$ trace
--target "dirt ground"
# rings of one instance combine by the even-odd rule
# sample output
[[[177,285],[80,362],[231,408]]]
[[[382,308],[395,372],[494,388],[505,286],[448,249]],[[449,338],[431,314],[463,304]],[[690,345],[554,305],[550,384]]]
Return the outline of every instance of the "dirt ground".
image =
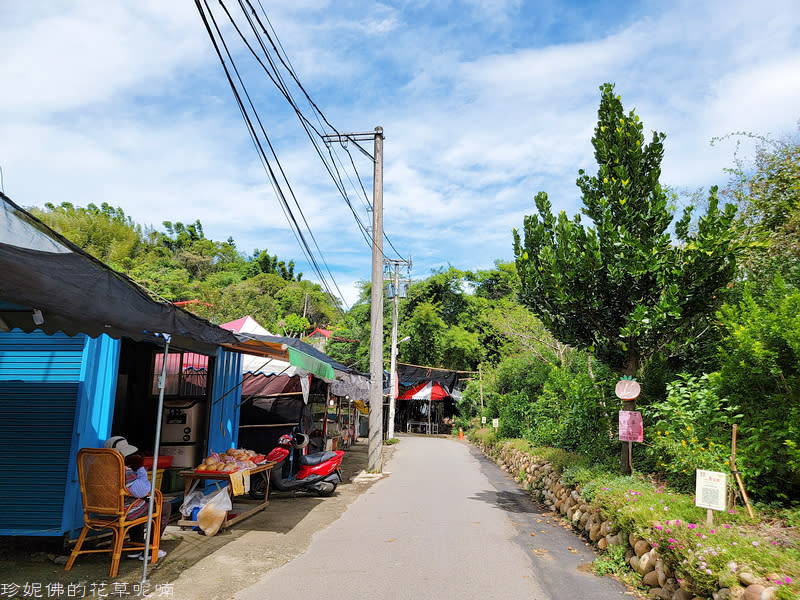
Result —
[[[180,600],[221,600],[250,585],[265,571],[279,567],[302,553],[310,544],[312,535],[337,519],[351,502],[378,479],[364,473],[367,462],[367,439],[363,438],[346,452],[342,465],[343,480],[332,497],[324,498],[302,493],[273,493],[266,509],[211,538],[170,524],[162,538],[161,547],[167,551],[167,556],[148,568],[149,591],[160,597],[168,597]],[[117,578],[109,579],[110,555],[105,553],[79,556],[69,572],[63,570],[69,553],[57,542],[31,538],[0,537],[0,597],[10,597],[8,585],[19,586],[18,597],[64,598],[69,597],[141,597],[142,561],[122,557]],[[384,465],[388,461],[395,446],[383,446]],[[74,595],[67,596],[68,584],[77,584]],[[63,585],[63,595],[49,592],[60,589],[57,584]],[[26,583],[31,594],[24,594]],[[36,589],[41,589],[41,595],[34,594]]]

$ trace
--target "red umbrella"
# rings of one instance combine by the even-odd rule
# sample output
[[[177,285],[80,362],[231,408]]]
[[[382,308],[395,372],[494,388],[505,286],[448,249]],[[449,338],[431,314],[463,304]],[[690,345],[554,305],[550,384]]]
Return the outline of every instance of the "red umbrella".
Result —
[[[428,381],[416,385],[406,391],[396,399],[399,400],[441,400],[450,397],[449,391],[442,385],[435,381]]]

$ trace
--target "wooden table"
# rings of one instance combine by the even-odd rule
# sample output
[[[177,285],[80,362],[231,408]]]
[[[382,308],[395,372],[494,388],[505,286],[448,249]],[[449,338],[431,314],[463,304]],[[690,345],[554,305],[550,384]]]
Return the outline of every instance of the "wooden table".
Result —
[[[278,463],[268,462],[249,469],[251,484],[254,476],[264,476],[266,483],[264,500],[255,500],[246,495],[234,497],[229,473],[209,472],[190,470],[179,471],[179,475],[185,478],[184,500],[192,490],[202,481],[206,480],[225,481],[233,507],[227,514],[238,513],[233,518],[227,516],[220,529],[224,529],[266,508],[268,503],[270,470]],[[177,524],[183,528],[196,526],[198,522],[181,518]]]

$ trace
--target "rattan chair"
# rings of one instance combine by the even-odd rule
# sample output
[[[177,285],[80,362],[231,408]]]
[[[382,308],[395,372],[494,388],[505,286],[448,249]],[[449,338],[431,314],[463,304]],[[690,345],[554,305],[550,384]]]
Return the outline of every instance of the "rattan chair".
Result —
[[[147,515],[127,521],[127,514],[130,510],[130,502],[126,508],[126,499],[135,498],[126,491],[125,465],[122,455],[114,449],[83,448],[78,452],[77,465],[84,517],[84,526],[64,570],[70,570],[79,554],[111,552],[112,560],[109,576],[114,578],[117,574],[122,551],[144,550],[144,544],[130,542],[126,545],[122,544],[130,528],[147,522]],[[94,549],[81,549],[89,531],[109,529],[113,532],[112,548]],[[152,530],[160,533],[162,497],[160,490],[155,490],[153,513]],[[160,536],[157,532],[153,537],[151,560],[154,564],[158,560],[159,540]]]

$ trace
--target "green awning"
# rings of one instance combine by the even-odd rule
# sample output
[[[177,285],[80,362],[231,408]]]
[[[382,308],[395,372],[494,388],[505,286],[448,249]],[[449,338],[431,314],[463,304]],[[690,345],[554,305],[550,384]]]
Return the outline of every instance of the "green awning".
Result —
[[[289,363],[294,366],[304,370],[318,377],[328,381],[332,381],[336,378],[332,366],[320,360],[290,346],[287,348],[289,355]]]

